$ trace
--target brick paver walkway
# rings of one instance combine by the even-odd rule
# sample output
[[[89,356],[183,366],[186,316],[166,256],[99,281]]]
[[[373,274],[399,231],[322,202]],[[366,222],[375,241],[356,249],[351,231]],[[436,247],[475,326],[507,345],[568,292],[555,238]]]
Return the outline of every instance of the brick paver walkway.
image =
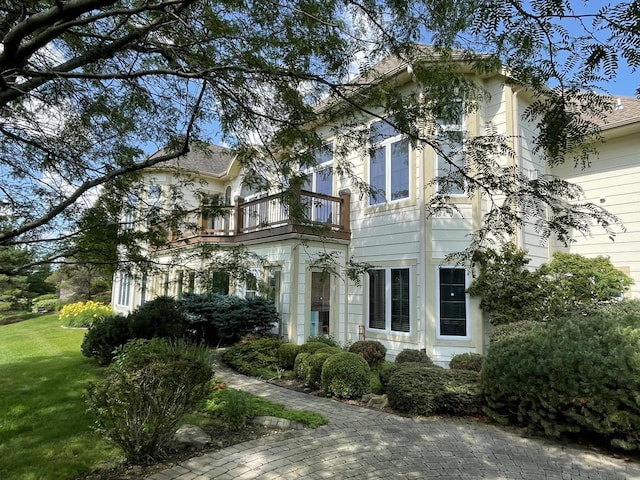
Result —
[[[460,419],[413,419],[366,409],[285,389],[240,374],[216,365],[216,376],[223,378],[230,386],[251,392],[291,408],[311,410],[322,414],[330,421],[329,425],[312,430],[294,430],[236,445],[191,459],[179,465],[151,476],[148,480],[202,480],[259,479],[264,480],[327,479],[339,480],[346,479],[524,479],[531,480],[640,479],[640,464],[537,439],[526,439],[497,427]]]

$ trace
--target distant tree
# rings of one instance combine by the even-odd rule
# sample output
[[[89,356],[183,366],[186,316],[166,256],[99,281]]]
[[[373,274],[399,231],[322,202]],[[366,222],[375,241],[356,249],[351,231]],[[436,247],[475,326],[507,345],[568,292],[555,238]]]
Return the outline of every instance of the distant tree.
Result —
[[[503,68],[513,81],[529,91],[535,101],[524,115],[540,129],[533,148],[552,164],[568,161],[583,165],[591,158],[598,135],[596,120],[612,107],[606,98],[589,92],[603,81],[613,80],[622,61],[635,69],[640,62],[639,4],[636,0],[594,9],[579,1],[464,0],[352,2],[348,0],[263,1],[231,2],[224,0],[6,0],[0,3],[0,176],[0,201],[15,223],[0,235],[0,245],[47,245],[39,260],[69,258],[69,246],[83,230],[78,221],[101,185],[109,185],[125,199],[125,177],[194,149],[198,139],[211,140],[213,123],[252,173],[246,179],[264,188],[266,170],[286,188],[303,183],[300,167],[314,164],[313,152],[323,141],[307,125],[321,123],[344,136],[336,170],[366,195],[368,185],[343,158],[346,150],[366,152],[370,133],[360,127],[362,115],[379,115],[419,145],[429,145],[441,153],[451,167],[445,183],[466,186],[467,192],[491,200],[497,191],[500,195],[474,237],[472,248],[478,248],[499,234],[509,234],[524,221],[537,221],[541,234],[566,240],[572,228],[587,232],[594,221],[613,234],[617,219],[596,205],[577,202],[581,190],[549,176],[531,180],[517,171],[497,165],[497,157],[518,155],[509,148],[510,140],[491,131],[466,140],[467,167],[461,169],[434,131],[417,128],[457,114],[450,108],[458,99],[472,112],[487,95],[465,71],[479,75]],[[395,86],[393,76],[378,76],[371,66],[390,53],[407,64],[421,92],[404,96]],[[430,213],[453,208],[443,188],[429,202]],[[433,48],[415,48],[416,40],[431,43]],[[0,272],[19,274],[0,265]],[[162,150],[160,155],[148,157],[153,150]]]

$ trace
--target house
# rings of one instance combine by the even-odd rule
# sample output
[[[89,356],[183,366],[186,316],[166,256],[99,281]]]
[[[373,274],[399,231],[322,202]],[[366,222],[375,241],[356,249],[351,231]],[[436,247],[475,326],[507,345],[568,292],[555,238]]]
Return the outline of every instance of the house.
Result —
[[[133,277],[123,272],[115,276],[112,303],[116,312],[124,314],[152,297],[169,294],[180,297],[184,292],[210,290],[249,296],[265,292],[273,299],[282,317],[276,331],[284,338],[300,345],[311,335],[330,334],[343,343],[365,338],[383,342],[391,358],[405,348],[423,349],[434,361],[445,365],[454,354],[487,350],[490,327],[479,306],[479,299],[466,295],[472,273],[464,266],[446,263],[446,256],[464,249],[487,209],[486,200],[476,196],[468,198],[461,184],[449,185],[452,199],[460,214],[428,216],[424,205],[438,186],[431,179],[448,167],[432,147],[414,148],[404,136],[377,117],[363,119],[371,133],[371,155],[353,152],[350,159],[355,174],[376,188],[373,195],[357,195],[349,179],[333,173],[334,151],[342,138],[325,130],[327,147],[317,157],[317,168],[309,170],[305,188],[294,192],[307,207],[307,224],[291,221],[281,191],[252,192],[243,183],[242,168],[224,147],[212,147],[207,155],[197,151],[148,171],[150,205],[165,197],[181,176],[188,175],[198,180],[183,188],[184,200],[192,211],[194,228],[171,232],[171,248],[149,252],[165,269],[158,274]],[[605,203],[624,219],[629,218],[628,231],[615,243],[604,244],[600,235],[570,245],[569,251],[593,255],[611,251],[613,263],[640,280],[640,259],[632,255],[637,249],[640,213],[632,201],[635,181],[640,171],[633,157],[634,136],[640,131],[640,102],[626,98],[604,129],[606,141],[599,160],[582,172],[564,166],[553,172],[584,184],[587,196]],[[439,128],[461,138],[481,135],[486,125],[514,140],[512,148],[519,155],[500,160],[532,176],[551,172],[533,150],[535,127],[521,118],[531,99],[497,72],[476,79],[490,96],[471,114],[462,110]],[[249,267],[251,274],[234,283],[224,268],[211,268],[211,259],[227,255],[239,246],[259,260]],[[543,242],[531,224],[517,230],[514,240],[530,254],[534,266],[547,261],[557,246]],[[407,66],[392,58],[383,61],[377,74],[393,76],[399,89],[417,89]],[[209,248],[208,258],[194,256],[186,266],[172,267],[176,253],[188,254],[202,245]],[[354,259],[370,266],[360,283],[343,274]],[[321,259],[330,259],[335,274],[328,275]],[[207,215],[207,205],[219,206],[216,215]],[[633,295],[640,294],[638,281]]]

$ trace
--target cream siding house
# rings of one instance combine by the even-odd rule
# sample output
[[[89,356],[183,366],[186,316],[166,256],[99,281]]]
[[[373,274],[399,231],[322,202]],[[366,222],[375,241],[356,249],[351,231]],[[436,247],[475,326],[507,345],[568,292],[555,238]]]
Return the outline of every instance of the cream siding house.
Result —
[[[194,262],[186,268],[171,268],[171,256],[178,248],[186,251],[202,244],[219,245],[219,252],[240,244],[264,260],[255,266],[255,276],[271,286],[271,294],[283,320],[273,331],[292,342],[301,344],[311,335],[329,334],[344,343],[366,338],[383,342],[391,359],[405,348],[422,349],[436,362],[444,365],[457,353],[486,351],[490,327],[479,307],[479,300],[465,293],[472,277],[466,268],[445,263],[445,256],[467,248],[470,233],[479,226],[488,205],[479,197],[468,198],[462,190],[451,196],[461,213],[451,216],[426,216],[425,204],[437,186],[429,183],[444,166],[430,147],[412,148],[408,140],[377,118],[362,119],[370,127],[372,155],[355,152],[349,158],[357,175],[376,188],[375,196],[352,195],[348,178],[314,173],[300,195],[311,203],[309,218],[329,226],[329,231],[321,235],[288,221],[277,191],[261,197],[249,196],[242,185],[242,172],[234,159],[223,148],[216,148],[209,158],[194,153],[149,172],[149,181],[166,193],[175,180],[176,172],[188,173],[199,180],[184,191],[185,200],[196,211],[204,198],[216,195],[228,206],[228,216],[210,222],[201,215],[193,220],[202,227],[196,232],[177,232],[170,250],[150,252],[167,270],[150,278],[117,274],[112,292],[115,312],[126,313],[146,300],[165,293],[178,297],[184,292],[206,290],[192,275],[208,267]],[[637,159],[637,137],[640,129],[620,124],[606,129],[607,139],[598,162],[585,172],[558,169],[554,172],[583,184],[589,196],[601,201],[626,220],[629,230],[613,244],[599,237],[575,243],[570,250],[588,255],[610,253],[614,263],[638,279],[640,275],[640,258],[637,254],[640,231],[640,209],[637,205],[640,170]],[[483,134],[487,125],[512,139],[517,160],[503,158],[531,176],[549,173],[545,164],[533,153],[534,127],[521,119],[528,102],[525,94],[506,84],[502,74],[476,79],[491,96],[473,114],[461,115],[456,123],[438,126],[442,131],[463,133],[466,137]],[[343,275],[324,275],[312,261],[320,254],[330,254],[342,272],[351,258],[373,266],[358,285]],[[534,266],[549,260],[552,249],[544,244],[531,224],[519,230],[514,241],[529,251]],[[404,65],[387,60],[383,65],[383,75],[397,75],[398,89],[417,89]],[[230,293],[241,295],[254,294],[255,285],[230,283]],[[330,150],[317,160],[324,167],[335,165]],[[342,139],[327,136],[327,144],[335,148]]]

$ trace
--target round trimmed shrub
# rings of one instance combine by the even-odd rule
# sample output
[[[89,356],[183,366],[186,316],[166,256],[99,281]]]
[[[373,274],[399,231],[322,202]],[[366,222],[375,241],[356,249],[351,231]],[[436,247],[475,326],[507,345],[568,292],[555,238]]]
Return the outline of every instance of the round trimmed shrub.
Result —
[[[491,345],[504,339],[523,334],[527,334],[533,329],[540,325],[543,322],[528,320],[523,320],[512,323],[500,325],[496,326],[491,334],[490,339]]]
[[[308,337],[306,343],[315,343],[319,342],[320,343],[324,343],[329,346],[334,347],[339,347],[338,343],[332,336],[324,335],[315,335],[317,336],[312,336]]]
[[[332,354],[324,363],[321,374],[321,380],[323,389],[327,394],[342,398],[359,398],[370,391],[370,368],[368,363],[359,355],[347,352]]]
[[[577,314],[539,325],[528,332],[502,339],[491,346],[485,361],[482,373],[482,388],[487,406],[485,410],[491,417],[501,422],[519,424],[553,437],[574,433],[596,434],[616,447],[631,450],[640,450],[640,328],[640,312],[632,312],[623,301],[619,308],[620,315],[615,315],[616,306],[610,306],[607,311],[585,316]]]
[[[416,363],[397,364],[388,381],[387,390],[390,406],[398,411],[414,415],[432,415],[442,413],[461,415],[471,415],[479,412],[481,405],[481,398],[477,372],[462,370],[452,370]]]
[[[404,349],[397,355],[395,359],[395,363],[421,363],[429,365],[433,364],[431,360],[426,353],[420,350],[414,349]]]
[[[322,349],[320,349],[314,353],[339,353],[344,352],[344,350],[338,347],[326,347]]]
[[[263,337],[239,343],[227,349],[221,357],[226,364],[235,370],[246,375],[267,378],[272,378],[277,374],[280,367],[279,360],[276,354],[284,343],[282,340],[272,337]]]
[[[364,358],[371,368],[384,362],[386,355],[386,347],[378,341],[366,340],[364,341],[357,341],[350,346],[349,352],[357,354]]]
[[[321,379],[322,369],[325,361],[336,353],[327,352],[323,353],[317,352],[307,357],[302,361],[305,365],[305,384],[313,388],[321,387]]]
[[[306,359],[312,354],[307,352],[300,352],[296,357],[294,365],[294,373],[296,378],[304,380],[306,377]]]
[[[322,349],[327,348],[328,345],[326,343],[314,341],[315,342],[308,342],[300,346],[299,347],[299,351],[302,353],[315,353],[319,350]]]
[[[456,370],[468,370],[477,372],[481,371],[484,360],[484,356],[480,354],[474,353],[465,353],[454,355],[451,359],[449,365],[450,368]]]
[[[279,365],[283,368],[287,370],[292,370],[295,363],[295,359],[299,352],[299,348],[297,345],[289,343],[283,343],[279,348],[276,353]]]

